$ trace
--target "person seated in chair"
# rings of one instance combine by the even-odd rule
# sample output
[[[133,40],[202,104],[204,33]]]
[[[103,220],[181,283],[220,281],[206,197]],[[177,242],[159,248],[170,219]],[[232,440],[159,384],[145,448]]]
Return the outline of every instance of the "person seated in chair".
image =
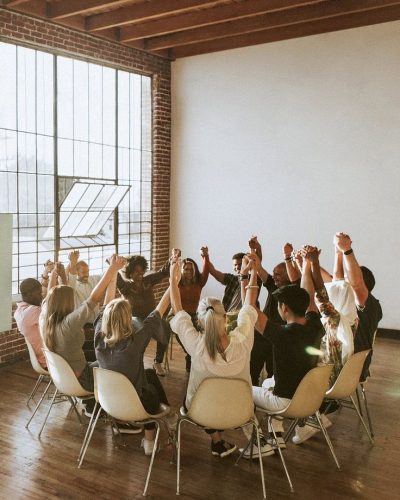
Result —
[[[42,285],[38,280],[31,278],[23,280],[20,284],[20,290],[22,298],[22,301],[17,303],[17,307],[14,316],[19,332],[29,341],[42,368],[47,369],[46,360],[42,350],[43,346],[43,341],[40,334],[39,323],[39,319],[41,311],[42,295]]]
[[[240,378],[246,381],[251,385],[249,366],[250,356],[254,335],[254,326],[257,319],[257,314],[254,307],[257,299],[258,291],[256,271],[252,267],[250,262],[242,266],[242,273],[248,273],[251,269],[251,276],[249,286],[244,300],[244,304],[239,313],[237,321],[238,326],[227,335],[225,327],[225,310],[221,301],[215,298],[209,297],[201,299],[197,312],[199,324],[203,332],[201,333],[193,326],[191,317],[182,307],[179,285],[181,278],[181,266],[179,262],[171,265],[170,278],[171,303],[175,315],[171,322],[171,327],[179,336],[181,341],[192,360],[192,364],[184,406],[189,409],[194,395],[203,380],[210,377]],[[211,451],[214,456],[224,457],[229,455],[237,449],[236,445],[230,444],[222,439],[222,430],[208,429],[205,431],[211,435]]]
[[[148,315],[137,330],[134,325],[130,303],[127,299],[119,298],[115,299],[116,279],[111,281],[107,289],[104,303],[105,307],[101,309],[95,321],[95,349],[99,367],[118,372],[124,374],[134,386],[145,409],[150,414],[157,414],[161,403],[169,405],[165,392],[154,369],[144,369],[143,355],[152,337],[164,345],[168,343],[168,337],[163,324],[162,317],[166,311],[169,304],[169,288],[164,294],[156,308]],[[142,441],[145,455],[151,455],[155,444],[156,427],[154,423],[144,425],[145,435]],[[117,422],[118,432],[131,434],[141,432],[141,428],[124,422]]]

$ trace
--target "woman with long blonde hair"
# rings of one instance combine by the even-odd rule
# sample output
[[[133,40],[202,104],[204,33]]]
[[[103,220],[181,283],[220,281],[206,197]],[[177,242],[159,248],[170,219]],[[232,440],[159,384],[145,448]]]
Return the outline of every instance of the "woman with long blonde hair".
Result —
[[[134,324],[130,302],[124,298],[115,299],[116,280],[112,280],[107,288],[104,305],[95,321],[95,346],[96,356],[100,367],[122,373],[129,379],[136,390],[145,410],[151,414],[157,414],[161,403],[169,405],[166,395],[154,369],[144,369],[143,355],[152,337],[164,345],[168,343],[168,337],[163,324],[162,317],[169,304],[169,288],[156,307],[140,324]],[[155,423],[144,425],[145,436],[141,443],[146,455],[152,455],[155,441]],[[124,422],[116,422],[118,429],[120,433],[135,433],[142,430]]]
[[[93,322],[95,315],[95,308],[102,298],[110,281],[116,278],[116,274],[125,264],[124,258],[113,255],[109,267],[91,293],[88,299],[81,304],[78,308],[74,309],[74,290],[68,285],[57,285],[57,265],[53,270],[50,277],[49,290],[43,305],[40,325],[44,344],[50,350],[60,355],[66,360],[73,370],[82,386],[89,391],[93,391],[93,368],[97,363],[87,363],[82,347],[85,341],[83,326],[89,322]],[[94,399],[86,404],[85,415],[90,416],[94,403]]]
[[[238,326],[228,335],[225,328],[226,315],[222,302],[216,298],[208,297],[201,300],[197,309],[198,320],[203,333],[198,332],[193,325],[190,315],[183,310],[178,285],[181,278],[181,268],[180,263],[176,263],[171,266],[170,281],[170,292],[172,306],[175,316],[171,321],[171,328],[178,334],[183,345],[192,359],[192,363],[185,403],[185,408],[189,408],[193,397],[198,387],[205,378],[214,377],[240,378],[248,382],[251,387],[250,366],[250,355],[254,339],[254,327],[257,320],[257,312],[255,308],[258,293],[257,276],[252,260],[244,259],[242,265],[241,273],[246,276],[250,272],[251,276],[245,295],[243,306],[238,315]],[[234,452],[237,447],[222,440],[222,430],[209,429],[205,431],[211,435],[211,451],[213,455],[224,457]]]

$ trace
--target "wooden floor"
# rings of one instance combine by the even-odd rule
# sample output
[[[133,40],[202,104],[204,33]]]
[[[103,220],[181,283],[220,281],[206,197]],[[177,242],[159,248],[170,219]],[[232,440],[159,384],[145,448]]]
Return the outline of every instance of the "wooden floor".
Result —
[[[68,411],[69,403],[60,403],[55,408],[39,441],[37,435],[48,401],[34,419],[28,431],[24,426],[31,412],[26,405],[26,399],[34,384],[35,376],[28,361],[0,368],[1,413],[0,436],[0,499],[111,499],[140,498],[149,461],[140,448],[141,435],[126,437],[127,447],[113,447],[109,425],[98,425],[82,469],[78,470],[76,460],[85,431],[74,414]],[[264,458],[268,499],[290,498],[294,500],[327,499],[400,499],[400,383],[400,341],[378,338],[373,366],[373,376],[367,384],[371,412],[375,426],[375,446],[371,445],[362,430],[354,411],[343,409],[332,417],[334,424],[329,431],[342,467],[342,471],[337,471],[321,434],[300,446],[289,444],[285,454],[296,492],[291,494],[278,456]],[[182,450],[181,499],[262,499],[258,465],[243,460],[236,468],[232,457],[221,459],[211,456],[208,435],[186,424],[183,428]],[[148,493],[150,498],[171,499],[175,497],[175,467],[170,462],[171,450],[165,446],[156,457]],[[170,373],[163,382],[171,404],[176,410],[182,401],[187,381],[182,352],[179,346],[175,344]],[[239,444],[245,443],[241,432],[226,432],[228,439]],[[150,366],[155,345],[151,345],[145,362]]]

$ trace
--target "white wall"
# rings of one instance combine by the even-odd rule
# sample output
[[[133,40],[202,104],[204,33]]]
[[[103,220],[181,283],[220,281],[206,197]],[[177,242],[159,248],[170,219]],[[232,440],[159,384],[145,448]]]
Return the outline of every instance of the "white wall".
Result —
[[[182,246],[184,255],[198,257],[198,248],[207,242],[214,265],[222,271],[230,271],[232,253],[245,250],[248,235],[257,234],[264,247],[264,266],[270,270],[281,258],[281,245],[288,240],[296,246],[305,243],[317,244],[323,248],[322,263],[330,269],[333,262],[332,235],[337,231],[347,231],[353,238],[353,246],[359,261],[374,270],[377,282],[374,293],[381,301],[384,311],[381,327],[400,328],[398,297],[399,269],[397,252],[400,247],[399,219],[400,153],[400,21],[385,24],[182,59],[173,63],[173,143],[171,221],[171,244]],[[205,293],[222,295],[223,288],[211,277]]]

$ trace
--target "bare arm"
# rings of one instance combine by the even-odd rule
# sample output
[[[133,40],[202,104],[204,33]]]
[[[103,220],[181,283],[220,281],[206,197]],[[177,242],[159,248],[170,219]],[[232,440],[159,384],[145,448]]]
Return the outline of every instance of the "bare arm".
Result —
[[[352,241],[349,236],[343,233],[337,233],[335,238],[336,240],[336,245],[343,254],[343,260],[347,273],[349,282],[353,289],[355,294],[357,304],[363,306],[368,298],[368,290],[365,284],[360,266],[357,261],[351,246]]]
[[[170,304],[170,288],[168,287],[166,291],[164,293],[161,299],[156,308],[156,309],[159,313],[161,317],[163,317],[167,310]]]
[[[209,260],[208,251],[208,247],[201,247],[200,252],[202,258],[203,264],[202,271],[200,277],[200,287],[204,287],[208,280],[208,278],[210,271]]]
[[[293,247],[291,243],[286,243],[283,247],[283,252],[286,269],[290,282],[293,283],[297,281],[301,278],[301,274],[296,265],[293,259]]]
[[[301,287],[305,289],[309,293],[310,299],[310,303],[307,312],[312,312],[310,311],[318,312],[318,309],[315,303],[314,297],[315,291],[311,270],[311,264],[310,260],[306,258],[306,252],[304,252],[303,257],[303,265],[301,281]]]
[[[335,258],[334,263],[333,276],[335,280],[343,280],[344,278],[343,256],[343,254],[340,250],[335,247]]]
[[[115,299],[116,291],[116,282],[117,278],[115,277],[116,278],[112,278],[107,287],[103,304],[106,305],[114,299]]]
[[[182,310],[183,310],[181,302],[181,298],[178,285],[181,277],[181,265],[180,261],[179,261],[172,264],[170,270],[170,296],[171,304],[174,314],[176,314]]]
[[[101,278],[99,282],[96,286],[91,293],[89,298],[92,302],[99,303],[106,291],[109,285],[112,280],[116,280],[118,271],[123,268],[126,263],[126,259],[115,255],[113,255],[110,260],[110,264],[108,268]]]
[[[209,263],[209,271],[212,276],[219,282],[222,284],[224,283],[224,278],[225,274],[215,269],[214,265],[210,262]]]
[[[262,249],[261,245],[258,240],[257,236],[254,236],[254,235],[249,239],[248,244],[250,249],[255,251],[256,254],[259,258],[261,262],[262,260]]]

